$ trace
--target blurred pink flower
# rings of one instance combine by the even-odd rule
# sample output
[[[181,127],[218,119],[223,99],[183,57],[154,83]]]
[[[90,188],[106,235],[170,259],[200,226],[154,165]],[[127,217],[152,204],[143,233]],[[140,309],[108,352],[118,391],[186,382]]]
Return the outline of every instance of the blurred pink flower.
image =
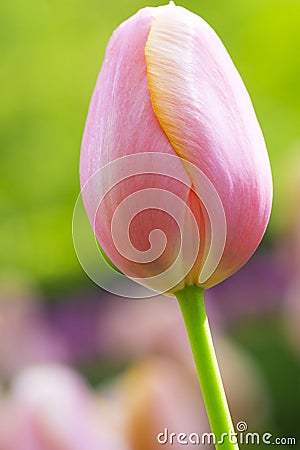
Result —
[[[199,404],[203,404],[197,381],[177,363],[170,359],[155,357],[150,357],[133,364],[126,373],[113,384],[108,392],[109,397],[117,399],[120,409],[127,412],[123,414],[125,427],[131,450],[157,450],[163,447],[157,440],[158,434],[168,428],[169,432],[202,433],[207,432],[209,428],[204,408],[199,408]],[[171,445],[167,443],[163,448],[178,450],[183,447],[175,442]]]
[[[196,247],[196,259],[191,272],[185,273],[185,257],[181,256],[182,276],[187,283],[195,283],[207,288],[221,281],[239,269],[255,251],[264,233],[269,218],[272,199],[272,179],[265,143],[248,94],[240,77],[220,39],[205,21],[181,7],[171,4],[163,7],[143,9],[119,27],[112,36],[91,102],[82,145],[80,171],[82,188],[100,168],[121,157],[138,154],[151,155],[152,162],[162,154],[170,157],[170,162],[161,175],[147,173],[151,167],[146,157],[142,173],[127,179],[108,193],[99,210],[95,213],[99,184],[103,185],[115,175],[112,168],[83,196],[88,215],[100,243],[107,255],[120,270],[129,276],[147,278],[164,272],[172,263],[180,245],[180,238],[177,225],[167,212],[171,197],[162,195],[166,191],[180,198],[178,209],[182,216],[183,242],[191,250]],[[199,192],[192,164],[201,171],[214,187],[225,211],[227,233],[224,252],[215,272],[202,282],[199,277],[209,251],[212,228],[218,228],[217,221],[211,223]],[[122,242],[126,230],[128,207],[117,224],[116,235],[112,236],[112,218],[120,203],[131,195],[147,188],[160,189],[160,208],[144,211],[131,221],[129,231],[132,252],[125,256],[116,246],[116,238]],[[148,256],[150,232],[159,228],[167,238],[167,244],[160,256],[149,261],[136,262],[134,248]],[[186,206],[192,211],[200,238],[200,247],[197,251],[198,240],[190,237],[191,224],[186,215]],[[187,171],[190,183],[189,188],[171,177],[170,173],[182,170],[183,165]],[[131,163],[125,159],[122,175],[124,180],[128,175]]]
[[[13,383],[11,393],[1,405],[0,438],[0,450],[129,450],[119,430],[114,429],[110,423],[97,414],[96,402],[80,376],[70,369],[58,366],[41,366],[28,369],[19,375]]]

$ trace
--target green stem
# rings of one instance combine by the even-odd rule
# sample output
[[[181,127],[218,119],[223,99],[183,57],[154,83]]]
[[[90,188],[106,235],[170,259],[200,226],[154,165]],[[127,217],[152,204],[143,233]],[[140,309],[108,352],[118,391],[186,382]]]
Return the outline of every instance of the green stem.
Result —
[[[212,432],[216,438],[215,449],[226,450],[238,450],[239,448],[236,443],[236,435],[234,429],[217,361],[205,308],[203,290],[199,286],[188,286],[181,290],[175,293],[177,298],[183,315],[195,362],[202,392]]]

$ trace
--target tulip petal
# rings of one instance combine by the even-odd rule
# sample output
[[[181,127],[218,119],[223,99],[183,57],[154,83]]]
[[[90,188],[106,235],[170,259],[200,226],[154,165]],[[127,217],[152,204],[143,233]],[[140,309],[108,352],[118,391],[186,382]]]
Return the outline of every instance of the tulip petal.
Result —
[[[272,182],[269,161],[263,137],[251,101],[240,76],[221,41],[209,25],[199,17],[181,7],[171,5],[160,11],[152,24],[145,50],[147,65],[149,86],[153,108],[160,123],[177,154],[197,166],[211,181],[219,194],[224,208],[227,224],[227,237],[223,256],[216,271],[204,286],[209,287],[227,277],[243,265],[255,251],[263,235],[269,218],[272,199]]]
[[[136,153],[147,152],[161,152],[176,155],[155,114],[152,107],[148,85],[147,70],[144,50],[151,25],[155,17],[163,7],[157,8],[146,7],[118,27],[113,34],[107,47],[105,58],[100,72],[97,81],[90,105],[83,138],[80,163],[81,185],[83,185],[96,170],[115,159]]]

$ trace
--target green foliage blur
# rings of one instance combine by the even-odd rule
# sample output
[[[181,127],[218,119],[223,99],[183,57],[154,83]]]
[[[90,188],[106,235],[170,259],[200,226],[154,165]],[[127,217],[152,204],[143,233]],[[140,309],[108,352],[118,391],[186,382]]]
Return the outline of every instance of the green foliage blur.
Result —
[[[140,0],[117,0],[110,2],[99,0],[72,1],[46,0],[15,0],[0,2],[0,49],[1,59],[0,82],[1,95],[0,118],[0,257],[1,273],[31,277],[47,290],[89,282],[78,263],[72,244],[71,223],[74,204],[79,191],[78,169],[81,139],[90,98],[110,35],[117,26],[147,4]],[[284,233],[293,213],[293,204],[290,198],[293,177],[291,173],[299,163],[300,137],[300,60],[299,56],[300,42],[300,0],[182,0],[180,4],[200,15],[212,25],[224,42],[244,80],[252,99],[267,142],[274,175],[275,193],[273,213],[268,236],[272,242]],[[158,1],[150,1],[150,7],[163,3]]]

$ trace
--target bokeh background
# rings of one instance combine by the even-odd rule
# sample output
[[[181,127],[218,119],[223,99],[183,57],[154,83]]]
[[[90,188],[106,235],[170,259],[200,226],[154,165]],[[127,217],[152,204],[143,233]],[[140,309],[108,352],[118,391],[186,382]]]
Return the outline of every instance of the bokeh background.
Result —
[[[201,432],[209,430],[185,333],[176,301],[165,297],[141,301],[124,300],[108,294],[92,284],[79,265],[72,243],[71,224],[74,205],[79,191],[78,165],[81,139],[90,98],[110,35],[119,24],[146,4],[140,0],[95,1],[16,0],[0,3],[0,88],[1,92],[0,125],[0,437],[0,450],[154,450],[160,448],[155,435],[168,427],[170,431]],[[246,421],[250,431],[269,432],[276,437],[298,437],[296,448],[300,448],[300,225],[299,203],[300,191],[300,0],[202,0],[182,0],[180,4],[199,14],[210,23],[221,37],[239,70],[250,93],[267,142],[274,176],[274,207],[269,228],[262,244],[250,262],[233,277],[207,292],[206,299],[219,359],[235,422]],[[164,448],[182,448],[178,443]],[[151,1],[150,6],[160,5],[160,1]]]

